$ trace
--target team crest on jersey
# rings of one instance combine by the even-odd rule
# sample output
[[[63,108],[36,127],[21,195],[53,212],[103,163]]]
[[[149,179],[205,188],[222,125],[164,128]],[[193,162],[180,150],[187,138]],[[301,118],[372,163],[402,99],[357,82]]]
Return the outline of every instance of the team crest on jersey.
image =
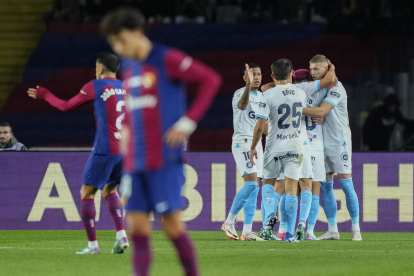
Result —
[[[313,100],[312,99],[308,99],[308,101],[307,101],[309,105],[312,105],[313,104]]]
[[[264,103],[260,103],[259,106],[260,107],[264,108],[265,106],[266,108],[266,104]]]
[[[156,82],[156,76],[155,74],[151,72],[146,72],[148,73],[144,73],[142,77],[142,83],[145,88],[151,88]]]
[[[349,161],[349,157],[347,152],[343,152],[340,156],[341,160],[345,163],[348,163]]]
[[[253,168],[253,165],[249,160],[246,164],[247,168]]]
[[[336,92],[332,91],[331,93],[330,91],[330,95],[331,95],[337,98],[340,98],[340,94]]]

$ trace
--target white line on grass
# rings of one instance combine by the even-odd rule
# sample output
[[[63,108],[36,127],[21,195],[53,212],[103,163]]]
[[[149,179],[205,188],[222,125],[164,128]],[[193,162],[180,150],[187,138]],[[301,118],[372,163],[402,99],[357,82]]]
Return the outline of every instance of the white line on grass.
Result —
[[[67,249],[65,248],[36,248],[20,247],[0,247],[0,249],[21,249],[36,250],[45,250],[60,249]]]

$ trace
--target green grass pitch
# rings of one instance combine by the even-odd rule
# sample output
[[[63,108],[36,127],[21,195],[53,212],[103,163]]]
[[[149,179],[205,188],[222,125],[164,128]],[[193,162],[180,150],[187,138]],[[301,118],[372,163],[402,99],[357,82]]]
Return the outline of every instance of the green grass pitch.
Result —
[[[239,276],[246,275],[278,275],[282,276],[293,275],[325,275],[329,276],[342,275],[414,275],[414,233],[363,233],[363,242],[350,242],[351,233],[341,233],[341,241],[307,241],[295,244],[286,244],[282,242],[251,242],[233,241],[226,238],[224,232],[212,232],[190,231],[197,247],[201,275]],[[63,275],[79,276],[88,275],[131,275],[130,260],[130,249],[124,255],[110,255],[115,235],[114,231],[98,231],[98,240],[101,255],[75,255],[76,251],[84,248],[87,242],[84,231],[59,230],[51,231],[32,231],[0,231],[0,275],[30,275],[34,276]],[[162,232],[154,231],[152,235],[153,259],[151,275],[165,275],[170,276],[183,275],[173,247]]]

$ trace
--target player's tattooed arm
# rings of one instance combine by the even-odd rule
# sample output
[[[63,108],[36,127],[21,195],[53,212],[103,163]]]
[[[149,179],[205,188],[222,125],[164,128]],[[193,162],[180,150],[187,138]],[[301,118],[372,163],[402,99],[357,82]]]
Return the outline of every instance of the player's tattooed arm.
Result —
[[[251,84],[253,80],[253,74],[252,69],[249,68],[248,64],[245,64],[246,67],[245,74],[244,78],[246,83],[246,87],[240,99],[238,104],[238,108],[241,110],[245,110],[246,109],[249,102],[249,97],[251,88]]]
[[[256,147],[260,140],[263,134],[266,127],[266,120],[262,118],[259,118],[256,124],[253,135],[253,138],[250,151],[250,156],[249,158],[251,163],[255,165],[254,159],[258,159]]]
[[[335,68],[334,64],[331,63],[329,59],[328,60],[328,71],[323,79],[320,80],[320,89],[322,89],[326,87],[328,90],[334,86],[335,86],[338,80],[338,79],[335,72]]]
[[[316,117],[325,116],[335,107],[333,105],[327,102],[322,102],[321,106],[319,107],[317,107],[303,108],[303,110],[302,114],[306,116],[312,116]]]

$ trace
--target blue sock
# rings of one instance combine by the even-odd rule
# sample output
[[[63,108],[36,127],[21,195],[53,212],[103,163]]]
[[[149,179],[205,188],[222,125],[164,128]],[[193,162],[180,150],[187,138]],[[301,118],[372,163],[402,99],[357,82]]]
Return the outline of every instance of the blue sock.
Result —
[[[349,179],[343,179],[339,180],[339,183],[346,196],[346,202],[347,208],[351,218],[352,224],[359,224],[359,203],[357,195],[354,189],[352,178],[347,178]]]
[[[280,213],[281,215],[279,227],[279,232],[281,233],[285,233],[287,228],[287,224],[285,208],[286,194],[283,194],[282,199],[281,197],[280,208]]]
[[[295,227],[297,214],[298,202],[298,197],[296,196],[290,195],[286,195],[285,206],[285,210],[287,218],[287,232],[293,235]]]
[[[312,192],[309,190],[304,190],[301,192],[300,205],[299,222],[301,222],[306,223],[306,222],[308,218],[311,207],[312,199]],[[306,224],[303,225],[306,227]]]
[[[230,213],[237,216],[237,215],[243,207],[245,204],[251,193],[255,190],[257,186],[257,182],[251,181],[246,181],[244,186],[238,191],[235,197],[230,210]]]
[[[261,212],[262,220],[263,228],[264,228],[266,223],[265,218],[265,214],[263,202],[264,202],[262,198],[261,203]]]
[[[311,231],[313,232],[317,219],[319,212],[319,196],[315,195],[314,195],[312,197],[312,202],[310,211],[308,219],[308,232]]]
[[[244,224],[252,224],[256,210],[257,202],[257,196],[259,191],[259,187],[256,187],[250,195],[247,200],[243,207],[244,215]]]
[[[337,208],[337,204],[333,191],[333,181],[331,180],[326,180],[328,181],[322,183],[321,188],[322,202],[325,213],[328,220],[328,225],[333,225],[334,221],[336,222]]]
[[[274,188],[272,185],[268,184],[262,186],[262,199],[263,207],[262,212],[264,212],[264,220],[263,225],[266,225],[269,217],[274,211],[274,197],[275,199],[274,192]]]

